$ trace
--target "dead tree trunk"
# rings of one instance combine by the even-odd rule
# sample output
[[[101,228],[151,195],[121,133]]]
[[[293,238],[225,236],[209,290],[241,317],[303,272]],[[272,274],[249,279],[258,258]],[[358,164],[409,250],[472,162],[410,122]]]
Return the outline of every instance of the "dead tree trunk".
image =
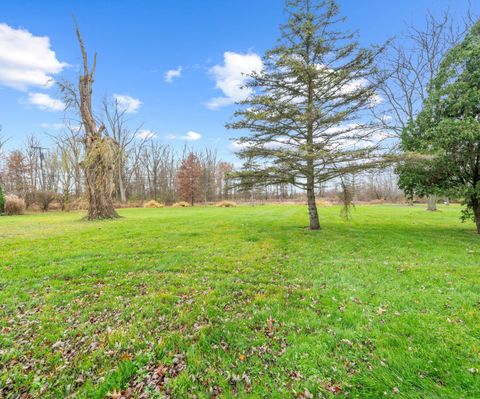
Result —
[[[113,203],[112,196],[114,188],[114,174],[115,144],[109,137],[102,135],[105,129],[104,125],[97,127],[92,111],[92,88],[96,65],[96,53],[94,56],[93,66],[89,70],[87,56],[82,38],[77,24],[75,20],[76,32],[82,54],[83,64],[83,74],[79,79],[80,112],[84,131],[85,158],[82,163],[82,167],[84,171],[88,198],[88,219],[90,220],[118,218],[118,215],[114,208]]]
[[[427,199],[427,210],[430,211],[437,211],[437,205],[436,207],[437,197],[434,195],[429,195]]]

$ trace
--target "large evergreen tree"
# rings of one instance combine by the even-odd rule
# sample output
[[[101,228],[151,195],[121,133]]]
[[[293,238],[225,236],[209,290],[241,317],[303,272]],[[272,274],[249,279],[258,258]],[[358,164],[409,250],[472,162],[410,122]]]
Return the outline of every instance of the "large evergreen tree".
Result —
[[[451,197],[463,197],[466,207],[463,215],[464,219],[473,218],[480,235],[480,20],[473,27],[462,43],[452,49],[443,60],[438,74],[431,82],[428,97],[416,120],[405,129],[402,136],[402,145],[404,150],[422,154],[422,157],[399,166],[400,186],[412,194],[423,194],[437,191],[450,193]]]
[[[251,74],[248,84],[253,93],[248,99],[240,103],[243,107],[235,113],[236,119],[226,127],[249,130],[250,134],[238,139],[243,148],[239,155],[248,161],[249,169],[239,173],[239,181],[246,185],[254,183],[267,184],[288,183],[307,191],[310,228],[315,230],[320,228],[315,198],[315,189],[324,183],[372,166],[379,162],[374,126],[365,121],[365,111],[377,101],[376,84],[370,80],[375,75],[374,59],[381,49],[364,49],[359,46],[355,34],[341,32],[339,25],[342,21],[337,4],[333,0],[318,2],[311,0],[287,0],[288,21],[282,28],[278,45],[264,55],[264,69]]]

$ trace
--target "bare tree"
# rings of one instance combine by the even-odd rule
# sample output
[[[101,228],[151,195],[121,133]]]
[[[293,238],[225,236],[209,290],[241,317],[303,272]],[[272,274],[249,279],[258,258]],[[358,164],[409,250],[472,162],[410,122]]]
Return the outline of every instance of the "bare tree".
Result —
[[[70,156],[67,148],[59,146],[58,149],[60,153],[60,157],[61,171],[59,174],[59,178],[61,183],[62,188],[61,205],[63,211],[69,211],[70,197],[72,190],[72,181],[74,177],[74,173],[72,169],[72,165]]]
[[[212,201],[216,196],[216,190],[215,183],[216,173],[218,165],[218,157],[216,149],[206,148],[199,155],[199,159],[201,163],[203,172],[202,179],[201,183],[203,192],[204,202]]]
[[[91,69],[89,65],[87,55],[82,37],[76,21],[74,21],[77,38],[79,43],[83,62],[83,75],[79,77],[78,92],[69,84],[65,84],[61,87],[66,96],[67,105],[75,105],[80,114],[84,133],[85,156],[81,164],[84,172],[88,201],[88,219],[92,220],[108,218],[117,218],[118,215],[114,208],[112,197],[114,189],[114,175],[115,155],[117,150],[115,142],[105,133],[106,128],[104,124],[97,125],[92,109],[92,88],[94,80],[96,65],[96,52]]]
[[[428,87],[430,82],[438,73],[441,61],[448,51],[460,42],[472,23],[472,18],[469,13],[463,24],[456,24],[446,11],[439,19],[429,12],[426,17],[425,26],[423,30],[409,25],[406,33],[391,43],[383,58],[383,69],[380,78],[386,82],[378,91],[385,100],[384,105],[376,114],[377,118],[383,125],[385,130],[390,132],[391,138],[399,138],[402,132],[415,118],[427,96]],[[436,211],[436,196],[431,195],[428,199],[428,210]]]
[[[2,133],[2,125],[0,125],[0,155],[2,154],[2,150],[6,143],[9,139]]]
[[[82,194],[83,189],[81,162],[84,156],[83,140],[82,139],[83,135],[82,126],[78,125],[67,124],[66,128],[58,138],[57,144],[64,150],[66,158],[65,162],[68,162],[68,168],[72,170],[75,191],[75,195],[78,197]]]
[[[27,137],[27,141],[25,149],[25,155],[27,172],[28,190],[32,194],[40,190],[46,190],[45,185],[44,167],[45,155],[44,151],[47,148],[43,148],[38,138],[33,134]],[[27,205],[28,207],[28,200]]]
[[[233,164],[225,162],[219,162],[217,166],[217,171],[216,182],[218,193],[219,198],[223,200],[224,199],[228,199],[229,195],[229,174],[233,172],[234,169]]]
[[[116,144],[115,165],[115,178],[117,185],[120,200],[123,204],[127,202],[127,191],[133,172],[140,161],[141,149],[145,143],[146,138],[138,138],[138,132],[142,126],[132,129],[128,126],[128,121],[126,113],[126,109],[121,107],[116,98],[111,104],[105,99],[103,103],[103,108],[108,124],[108,133]]]
[[[142,161],[145,168],[149,191],[151,196],[153,196],[153,199],[158,200],[159,195],[160,175],[160,166],[162,162],[163,155],[165,151],[165,147],[156,140],[150,140],[147,146],[144,148],[143,153]]]

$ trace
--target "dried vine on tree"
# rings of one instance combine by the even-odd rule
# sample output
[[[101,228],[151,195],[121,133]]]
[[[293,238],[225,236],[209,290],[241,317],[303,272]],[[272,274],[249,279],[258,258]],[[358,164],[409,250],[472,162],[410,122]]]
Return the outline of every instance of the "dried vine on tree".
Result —
[[[84,133],[85,157],[81,164],[84,172],[88,199],[88,219],[92,220],[110,218],[117,218],[118,215],[114,208],[112,197],[114,189],[114,169],[116,149],[116,144],[111,138],[104,134],[105,127],[102,123],[98,128],[92,110],[92,88],[94,79],[96,64],[96,53],[95,53],[92,67],[89,69],[87,55],[82,37],[76,21],[75,22],[76,34],[79,42],[83,61],[83,75],[80,76],[78,89],[79,101],[75,101],[78,105],[81,117]]]

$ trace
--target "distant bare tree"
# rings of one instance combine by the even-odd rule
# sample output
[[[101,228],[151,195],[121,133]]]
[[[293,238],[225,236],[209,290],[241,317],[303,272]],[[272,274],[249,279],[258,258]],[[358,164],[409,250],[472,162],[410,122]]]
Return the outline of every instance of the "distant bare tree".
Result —
[[[3,148],[8,140],[7,136],[6,135],[2,133],[2,125],[0,125],[0,156],[2,153]]]
[[[145,143],[146,138],[139,138],[138,135],[141,125],[132,130],[128,125],[128,119],[126,113],[126,109],[122,108],[116,99],[111,103],[104,99],[103,108],[108,124],[107,132],[116,144],[115,165],[115,179],[117,183],[118,192],[122,203],[127,203],[127,192],[134,170],[140,161],[141,149]]]
[[[29,192],[33,193],[39,190],[45,190],[44,183],[43,168],[43,164],[45,159],[45,155],[43,152],[44,149],[41,145],[40,140],[33,134],[28,136],[25,148],[25,156],[27,173],[28,187]],[[28,200],[27,205],[28,207]]]
[[[233,172],[234,168],[233,164],[226,162],[219,162],[217,168],[217,175],[216,177],[218,194],[221,199],[229,199],[229,174]]]
[[[441,17],[437,18],[431,13],[427,14],[424,28],[420,29],[412,26],[408,27],[407,32],[392,43],[383,57],[383,69],[380,77],[386,83],[378,89],[385,101],[384,105],[376,115],[386,131],[390,131],[391,137],[398,138],[410,122],[414,120],[427,96],[428,86],[433,77],[437,75],[442,59],[449,50],[459,43],[472,24],[472,18],[469,12],[463,24],[456,24],[449,13],[445,12]],[[436,211],[436,196],[430,196],[428,200],[428,210]]]
[[[216,149],[206,148],[199,155],[199,159],[201,163],[203,173],[201,182],[204,200],[204,202],[213,201],[216,196],[216,191],[215,182],[218,163],[218,155]]]
[[[150,193],[153,197],[153,199],[158,200],[159,195],[160,177],[160,167],[165,150],[165,146],[160,143],[156,140],[150,140],[143,150],[142,162],[146,172],[146,176]]]
[[[62,156],[62,161],[65,165],[66,170],[70,170],[72,175],[75,195],[78,197],[83,193],[82,186],[83,186],[82,177],[81,161],[84,156],[82,125],[77,125],[67,124],[65,128],[57,138],[57,145],[61,148]]]
[[[72,182],[74,179],[74,166],[71,161],[71,156],[68,145],[64,141],[57,144],[59,156],[59,174],[58,178],[62,189],[61,201],[62,210],[67,211],[69,210],[70,202],[70,197],[72,190]]]

